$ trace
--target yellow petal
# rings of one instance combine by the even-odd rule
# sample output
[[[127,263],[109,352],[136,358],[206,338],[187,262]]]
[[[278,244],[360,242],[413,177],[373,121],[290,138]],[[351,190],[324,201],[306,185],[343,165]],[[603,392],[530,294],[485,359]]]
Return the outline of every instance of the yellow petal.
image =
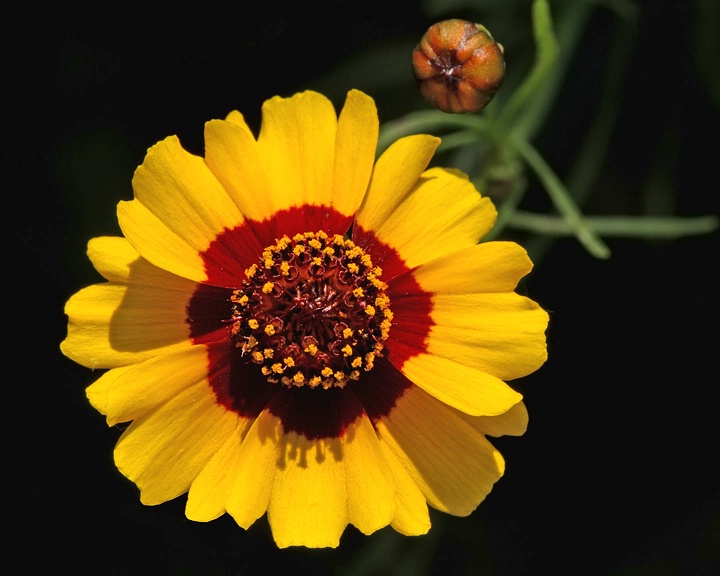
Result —
[[[524,403],[521,401],[503,414],[495,416],[489,416],[473,417],[458,411],[458,415],[481,433],[489,436],[498,437],[506,435],[513,436],[521,436],[526,432],[528,423],[528,413]]]
[[[531,270],[532,264],[525,250],[516,243],[495,241],[470,246],[466,248],[428,262],[418,267],[412,274],[424,291],[437,294],[464,294],[494,292],[509,292],[514,290],[519,280]]]
[[[427,340],[427,350],[429,354],[440,356],[491,374],[503,380],[510,380],[524,376],[538,369],[547,358],[545,332],[549,316],[535,302],[517,294],[512,292],[500,294],[434,295],[432,317],[434,322]]]
[[[381,452],[391,472],[395,487],[395,510],[391,525],[396,531],[409,536],[426,534],[431,527],[427,504],[425,497],[403,466],[385,443],[380,443]]]
[[[339,438],[327,438],[312,440],[291,431],[281,438],[280,452],[268,509],[268,517],[276,544],[281,548],[297,545],[313,548],[338,546],[340,537],[348,522],[347,493],[345,467],[343,463],[343,441]]]
[[[143,163],[136,171],[133,179],[134,201],[142,204],[170,230],[188,245],[199,252],[203,252],[221,231],[241,225],[243,217],[237,207],[202,158],[186,152],[181,146],[177,137],[171,136],[150,148]]]
[[[352,90],[348,94],[339,118],[336,137],[333,182],[332,205],[342,214],[351,215],[355,214],[366,192],[375,159],[379,127],[377,112],[374,101],[368,96],[357,90]]]
[[[227,459],[227,469],[233,480],[226,508],[241,526],[248,527],[267,509],[275,540],[280,547],[295,545],[314,547],[336,546],[348,520],[365,533],[370,533],[388,524],[393,517],[395,494],[395,485],[382,455],[373,428],[365,415],[350,424],[342,438],[310,440],[295,433],[284,434],[279,419],[266,410],[262,413],[248,433],[235,459]]]
[[[349,522],[355,526],[364,534],[369,534],[389,524],[394,515],[395,505],[395,486],[387,463],[381,452],[379,443],[369,419],[363,414],[349,425],[343,438],[343,448],[342,461],[345,467],[347,494],[347,510]]]
[[[165,286],[172,290],[182,287],[189,292],[193,291],[197,284],[175,275],[153,265],[142,257],[124,237],[95,237],[88,242],[88,256],[96,270],[105,278],[111,282],[150,286]]]
[[[271,204],[277,209],[308,204],[330,206],[332,193],[332,181],[337,123],[336,113],[330,101],[319,93],[308,91],[286,98],[274,97],[263,104],[261,129],[257,142],[257,147],[264,164],[271,188]]]
[[[109,283],[90,286],[73,295],[66,304],[65,311],[69,318],[68,335],[61,345],[62,352],[71,359],[89,368],[112,368],[140,362],[148,358],[177,349],[190,346],[188,327],[185,323],[186,313],[185,308],[193,292],[194,285],[174,276],[166,274],[168,282],[164,285],[151,287]]]
[[[95,237],[88,242],[88,256],[96,270],[106,279],[112,282],[119,282],[128,283],[132,266],[136,266],[143,260],[139,254],[124,237]]]
[[[233,116],[231,121],[214,120],[205,124],[205,161],[239,209],[247,218],[261,221],[271,217],[278,208],[276,201],[272,194],[262,157],[258,150],[257,143],[241,117]]]
[[[253,423],[253,419],[238,417],[235,430],[230,433],[225,443],[216,453],[202,470],[190,487],[186,508],[186,515],[190,520],[207,522],[217,518],[226,512],[226,506],[231,490],[236,486],[243,462],[247,465],[248,461],[241,456],[242,444],[248,430]],[[267,502],[259,513],[258,517],[266,511]],[[250,459],[250,463],[257,463],[258,459]],[[254,473],[263,473],[257,467]],[[247,497],[247,491],[243,491],[243,495]],[[257,500],[252,503],[257,504]]]
[[[117,209],[118,220],[124,235],[143,258],[160,268],[182,277],[199,282],[206,280],[207,276],[203,261],[198,251],[165,226],[163,222],[146,207],[136,200],[126,202],[119,202]]]
[[[426,135],[414,135],[397,140],[382,154],[375,164],[366,196],[357,215],[357,223],[367,231],[376,231],[403,200],[413,187],[428,164],[440,141],[438,138]]]
[[[421,353],[405,361],[401,369],[402,373],[414,383],[439,400],[465,413],[476,416],[490,416],[504,413],[522,399],[521,395],[513,390],[501,380],[489,374],[467,365],[434,355]]]
[[[208,374],[207,355],[205,346],[194,346],[149,359],[131,366],[112,369],[106,373],[88,388],[86,392],[91,404],[102,413],[106,415],[109,426],[135,419],[166,402],[190,386],[203,380]]]
[[[121,437],[115,449],[115,461],[119,470],[140,488],[142,503],[149,505],[162,503],[186,492],[201,470],[235,430],[237,415],[217,404],[214,392],[205,380],[188,388],[157,409],[135,420]]]
[[[250,137],[254,139],[254,136],[251,130],[247,124],[242,113],[236,110],[232,110],[226,117],[225,120],[233,123],[242,128]]]
[[[231,461],[227,471],[230,483],[226,506],[227,511],[242,528],[248,528],[267,511],[276,474],[280,461],[280,439],[282,435],[282,426],[279,419],[265,409],[258,417],[248,432],[240,448]]]
[[[396,457],[425,496],[430,505],[442,511],[461,516],[470,514],[490,491],[493,485],[504,473],[504,462],[502,457],[482,435],[458,416],[457,412],[427,394],[417,387],[411,387],[398,401],[389,415],[381,419],[375,424],[379,439]]]
[[[376,236],[397,251],[407,266],[411,268],[452,252],[472,246],[490,230],[496,218],[496,211],[490,200],[482,197],[464,175],[439,168],[434,168],[425,172],[412,190],[404,199],[374,230]]]

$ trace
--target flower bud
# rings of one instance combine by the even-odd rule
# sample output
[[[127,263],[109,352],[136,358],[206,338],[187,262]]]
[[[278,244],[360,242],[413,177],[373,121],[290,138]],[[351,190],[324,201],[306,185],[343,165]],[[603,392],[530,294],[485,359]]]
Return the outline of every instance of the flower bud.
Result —
[[[467,113],[480,111],[490,102],[503,81],[505,66],[502,46],[495,42],[487,30],[481,25],[458,19],[452,19],[439,22],[431,26],[423,36],[413,52],[413,69],[421,95],[433,105],[444,112],[453,113]]]

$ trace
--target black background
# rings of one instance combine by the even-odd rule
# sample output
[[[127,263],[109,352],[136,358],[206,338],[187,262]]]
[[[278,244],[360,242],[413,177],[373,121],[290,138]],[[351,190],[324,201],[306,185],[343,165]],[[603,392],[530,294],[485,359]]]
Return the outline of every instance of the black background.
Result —
[[[136,490],[112,464],[112,446],[119,435],[87,403],[83,389],[98,376],[62,357],[57,346],[65,334],[64,301],[82,286],[99,280],[83,254],[89,237],[118,232],[113,206],[132,195],[130,180],[147,147],[169,134],[178,134],[187,148],[202,154],[202,123],[238,108],[257,126],[262,100],[300,90],[362,48],[397,37],[419,38],[431,21],[416,2],[361,2],[320,0],[315,2],[197,5],[185,11],[171,4],[136,7],[99,4],[81,9],[27,5],[17,14],[9,9],[5,23],[3,195],[7,237],[5,248],[5,347],[10,368],[5,377],[5,494],[10,552],[3,563],[13,573],[39,573],[60,568],[74,574],[233,574],[286,572],[367,574],[424,573],[407,567],[413,558],[434,574],[711,574],[720,559],[718,432],[718,234],[669,242],[610,240],[611,260],[595,261],[571,238],[556,243],[522,287],[551,314],[548,364],[518,384],[530,409],[531,425],[525,437],[497,442],[508,462],[506,476],[471,518],[457,519],[435,514],[431,536],[408,540],[385,532],[367,539],[349,528],[339,550],[276,550],[264,519],[246,533],[226,517],[209,524],[194,524],[183,517],[184,498],[151,509],[140,505]],[[659,184],[675,190],[677,213],[688,216],[718,212],[719,179],[718,113],[691,63],[692,11],[689,2],[648,2],[638,21],[638,40],[609,157],[591,209],[636,211],[662,143],[669,139],[674,164]],[[601,16],[592,21],[576,65],[577,72],[538,141],[545,156],[561,170],[576,132],[591,121],[583,106],[594,73],[583,64],[603,49],[609,29]],[[379,558],[386,561],[363,573],[361,565]],[[350,74],[339,93],[355,86]]]

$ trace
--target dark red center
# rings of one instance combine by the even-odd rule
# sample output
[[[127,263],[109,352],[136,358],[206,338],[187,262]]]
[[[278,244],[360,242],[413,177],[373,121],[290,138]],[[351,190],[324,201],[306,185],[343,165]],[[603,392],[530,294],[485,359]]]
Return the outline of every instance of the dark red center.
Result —
[[[251,221],[222,233],[202,255],[206,265],[207,282],[199,284],[187,307],[187,323],[193,343],[207,346],[208,380],[220,404],[244,417],[255,418],[265,408],[281,419],[285,432],[294,431],[308,438],[339,437],[355,419],[364,413],[373,423],[390,413],[398,400],[412,384],[399,370],[407,359],[423,351],[432,324],[430,295],[422,290],[397,252],[375,236],[329,207],[306,207],[283,210],[267,221]],[[335,371],[352,372],[354,357],[364,356],[361,349],[373,351],[376,344],[383,344],[382,356],[376,355],[374,369],[367,371],[361,366],[359,380],[348,379],[345,387],[300,386],[269,382],[261,370],[269,364],[252,362],[253,347],[264,354],[265,347],[280,355],[281,348],[261,344],[262,335],[255,336],[259,344],[246,350],[242,325],[252,320],[281,329],[287,347],[294,342],[302,352],[292,347],[287,355],[300,365],[305,361],[303,376],[326,366],[304,353],[314,337],[317,347],[335,361],[328,365]],[[373,263],[356,272],[351,268],[347,245],[343,242],[343,254],[324,255],[319,265],[297,255],[294,247],[272,256],[273,266],[265,269],[262,244],[268,245],[296,226],[312,231],[323,227],[334,232],[352,230],[352,240]],[[266,283],[246,276],[253,264],[273,283],[273,289],[267,293],[262,290]],[[392,300],[392,319],[378,313],[382,308],[372,300],[381,294]],[[246,314],[241,311],[240,299],[252,296],[263,301]],[[378,336],[377,323],[392,320],[392,336],[382,342],[382,325]],[[356,287],[367,287],[366,281],[378,292],[362,296],[350,295]],[[343,348],[348,343],[358,352],[347,357],[331,353]],[[287,276],[283,275],[283,263],[297,268],[297,278],[289,268]],[[360,312],[369,305],[376,307],[374,317]],[[354,332],[347,343],[344,323]],[[373,280],[387,285],[387,290],[374,286]],[[377,279],[381,265],[384,282]],[[241,329],[235,329],[235,321],[240,321]],[[281,376],[294,376],[291,370]],[[363,339],[356,336],[362,329]]]
[[[320,231],[295,235],[291,240],[286,236],[264,250],[259,262],[246,269],[242,288],[234,290],[232,296],[232,334],[236,347],[254,363],[270,383],[281,383],[288,386],[343,387],[351,380],[358,380],[362,371],[371,370],[377,357],[382,355],[383,342],[388,336],[392,318],[385,284],[380,279],[381,270],[373,265],[369,256],[351,241],[339,235],[331,237]]]

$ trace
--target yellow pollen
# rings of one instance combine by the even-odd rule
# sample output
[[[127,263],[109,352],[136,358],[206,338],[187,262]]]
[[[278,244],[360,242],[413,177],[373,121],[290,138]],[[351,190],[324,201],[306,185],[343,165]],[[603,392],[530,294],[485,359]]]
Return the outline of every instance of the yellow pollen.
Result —
[[[386,284],[380,280],[381,268],[373,265],[371,255],[342,235],[319,231],[301,233],[276,239],[274,245],[266,247],[257,263],[246,269],[242,287],[231,292],[232,314],[229,319],[234,345],[241,349],[246,362],[255,363],[266,380],[275,385],[341,388],[361,378],[362,372],[373,369],[375,360],[383,355],[381,342],[387,339],[393,320]],[[301,306],[307,306],[307,318],[286,312]]]
[[[387,284],[381,281],[375,277],[370,277],[373,275],[368,275],[368,278],[373,285],[375,287],[379,290],[383,291],[387,289]]]

